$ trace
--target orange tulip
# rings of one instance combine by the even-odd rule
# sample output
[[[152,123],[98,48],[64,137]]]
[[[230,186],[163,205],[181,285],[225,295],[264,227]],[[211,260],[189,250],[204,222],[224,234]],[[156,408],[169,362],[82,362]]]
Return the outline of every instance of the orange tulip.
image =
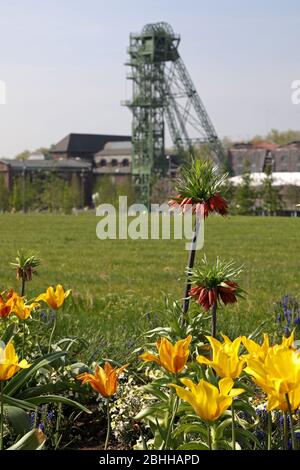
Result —
[[[127,364],[119,368],[113,368],[110,363],[106,362],[103,368],[97,365],[94,374],[88,373],[83,373],[78,376],[77,375],[77,379],[82,381],[82,384],[89,383],[93,389],[106,398],[110,397],[116,393],[118,384],[118,376],[127,368],[129,364]]]
[[[168,339],[164,337],[157,341],[156,346],[158,350],[158,355],[156,355],[146,352],[139,356],[143,360],[146,362],[155,362],[161,366],[169,372],[175,374],[181,372],[184,368],[187,362],[189,355],[189,346],[192,339],[191,334],[188,337],[175,343],[174,346]]]
[[[6,294],[6,296],[3,292],[0,296],[0,318],[7,318],[8,316],[12,311],[15,303],[18,296],[16,292],[15,293],[13,289],[10,289]]]

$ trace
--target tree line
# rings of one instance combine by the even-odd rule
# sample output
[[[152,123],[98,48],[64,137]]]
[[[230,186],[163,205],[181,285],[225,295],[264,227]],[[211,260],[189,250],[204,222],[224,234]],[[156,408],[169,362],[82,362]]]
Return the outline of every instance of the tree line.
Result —
[[[18,176],[13,178],[12,184],[10,189],[8,189],[3,175],[0,175],[0,211],[26,211],[43,210],[53,212],[71,213],[73,208],[81,209],[84,204],[84,195],[79,181],[76,175],[72,175],[71,180],[68,181],[54,173],[47,174],[30,176]]]

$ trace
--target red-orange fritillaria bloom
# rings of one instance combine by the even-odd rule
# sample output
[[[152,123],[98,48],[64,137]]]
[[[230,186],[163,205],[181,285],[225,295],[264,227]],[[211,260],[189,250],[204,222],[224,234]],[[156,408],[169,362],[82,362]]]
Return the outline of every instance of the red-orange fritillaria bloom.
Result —
[[[223,216],[227,215],[228,211],[228,204],[226,200],[218,193],[216,193],[216,194],[206,201],[204,203],[204,217],[208,217],[209,213],[217,212],[218,213]]]
[[[206,310],[208,310],[219,301],[222,301],[225,305],[229,303],[233,303],[237,302],[237,290],[239,289],[239,285],[237,283],[230,281],[225,281],[218,286],[214,288],[208,288],[200,285],[194,287],[189,291],[189,295],[194,298],[196,302],[200,305]]]
[[[203,206],[203,213],[205,218],[207,218],[209,214],[214,212],[218,213],[223,216],[227,215],[228,211],[228,204],[226,200],[218,193],[217,193],[211,197],[207,200],[202,202],[195,201],[191,198],[186,197],[182,198],[179,194],[176,198],[172,199],[168,202],[169,206],[180,209],[184,213],[188,208],[192,208],[193,212],[199,214],[201,210],[201,206]]]

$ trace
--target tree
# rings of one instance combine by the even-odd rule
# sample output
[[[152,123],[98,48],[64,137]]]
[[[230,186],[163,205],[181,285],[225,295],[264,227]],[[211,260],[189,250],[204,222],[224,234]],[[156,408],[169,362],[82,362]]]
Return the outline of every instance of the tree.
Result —
[[[24,151],[16,155],[15,158],[17,160],[27,160],[31,154],[32,153],[28,150],[24,150]]]
[[[262,205],[262,209],[267,212],[268,216],[275,213],[282,208],[282,201],[279,189],[274,187],[273,183],[272,170],[270,166],[268,166],[265,171],[266,175],[263,182],[263,186],[261,192]]]
[[[279,131],[276,129],[271,129],[271,131],[267,134],[265,136],[261,136],[257,135],[258,136],[253,137],[252,142],[263,140],[271,141],[272,142],[279,145],[285,145],[292,141],[296,140],[300,140],[300,131],[296,131],[290,129],[286,131]]]
[[[250,170],[250,165],[248,161],[246,161],[244,167],[241,184],[237,187],[235,195],[235,211],[237,214],[246,215],[253,214],[255,209],[255,193],[251,186],[252,180]]]
[[[39,209],[40,205],[41,187],[41,180],[39,176],[35,174],[29,176],[29,175],[25,177],[25,182],[24,179],[22,184],[26,184],[24,188],[23,187],[24,206],[25,211]]]
[[[3,175],[0,175],[0,210],[3,211],[7,211],[9,208],[9,192],[5,182],[5,179]]]
[[[15,177],[13,180],[12,185],[12,189],[10,195],[10,206],[13,210],[18,211],[22,210],[24,206],[23,195],[23,183],[21,179],[22,178]]]
[[[63,203],[65,192],[65,184],[63,180],[55,174],[51,173],[46,177],[44,182],[41,197],[41,201],[43,208],[49,210],[50,212],[57,211],[63,207]]]
[[[127,205],[129,206],[135,203],[136,201],[136,197],[134,185],[130,176],[124,180],[124,181],[119,184],[117,184],[116,190],[117,194],[117,198],[119,198],[119,196],[127,196]],[[118,205],[118,200],[117,203]]]
[[[70,191],[70,196],[72,203],[72,207],[77,208],[82,208],[84,203],[83,198],[83,188],[82,188],[79,180],[76,174],[72,174],[71,181],[69,185],[68,184]]]
[[[115,205],[117,202],[118,197],[117,192],[116,184],[113,180],[111,176],[107,175],[102,175],[104,176],[101,176],[96,185],[94,191],[94,193],[98,195],[96,202],[96,205],[105,203],[109,203],[113,205]]]
[[[298,186],[292,185],[288,185],[283,188],[283,198],[286,203],[287,208],[294,210],[295,210],[296,206],[296,205],[300,203],[300,187]]]

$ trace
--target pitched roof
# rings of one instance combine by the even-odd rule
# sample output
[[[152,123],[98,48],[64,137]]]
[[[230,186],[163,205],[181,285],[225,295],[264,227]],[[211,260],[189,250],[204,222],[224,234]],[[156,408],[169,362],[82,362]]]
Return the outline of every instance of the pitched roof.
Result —
[[[100,151],[95,154],[95,158],[101,156],[131,156],[131,150],[132,146],[131,141],[127,141],[123,142],[117,141],[113,142],[109,141],[104,146],[103,150]]]
[[[108,142],[119,141],[131,141],[131,137],[122,135],[86,134],[81,134],[71,133],[65,137],[55,145],[51,149],[50,153],[87,153],[94,154],[98,152],[103,149],[104,145]]]

